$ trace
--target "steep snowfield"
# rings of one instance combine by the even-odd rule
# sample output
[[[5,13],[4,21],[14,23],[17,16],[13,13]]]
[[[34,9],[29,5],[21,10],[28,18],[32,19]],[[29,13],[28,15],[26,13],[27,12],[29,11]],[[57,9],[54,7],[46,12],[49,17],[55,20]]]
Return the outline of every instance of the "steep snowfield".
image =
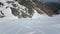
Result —
[[[4,10],[4,13],[6,17],[2,18],[0,18],[0,34],[60,34],[60,15],[53,15],[53,17],[51,17],[44,15],[39,15],[36,11],[33,17],[31,18],[27,18],[19,19],[13,15],[11,14],[11,10],[12,9],[8,8]],[[2,0],[2,2],[3,2],[3,1]]]

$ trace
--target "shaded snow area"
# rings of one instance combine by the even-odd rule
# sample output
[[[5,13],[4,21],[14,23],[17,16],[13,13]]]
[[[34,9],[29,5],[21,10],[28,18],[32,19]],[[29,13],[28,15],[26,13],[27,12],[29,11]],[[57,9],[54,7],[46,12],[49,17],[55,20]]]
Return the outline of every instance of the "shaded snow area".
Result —
[[[32,18],[28,18],[27,20],[27,18],[19,19],[13,15],[12,16],[10,8],[7,9],[6,10],[5,8],[4,13],[6,17],[2,18],[0,18],[0,34],[60,34],[60,15],[55,15],[52,17],[51,17],[44,15],[40,15],[39,17],[39,15],[35,10],[35,13]]]
[[[52,17],[50,17],[46,15],[41,15],[39,14],[35,11],[35,12],[32,18],[20,18],[19,20],[17,17],[11,14],[11,9],[10,8],[7,8],[7,9],[3,8],[4,10],[3,12],[5,14],[5,17],[4,18],[0,18],[0,34],[60,34],[60,15],[53,15]],[[4,0],[1,0],[1,2],[3,2],[3,3],[5,2]],[[5,3],[6,6],[8,5]],[[3,1],[4,1],[4,2]],[[4,6],[5,7],[5,6]]]
[[[20,19],[12,18],[12,15],[10,19],[9,17],[4,18],[0,18],[0,34],[60,34],[60,15],[55,15],[52,17],[50,17],[42,15],[41,16],[35,19]]]

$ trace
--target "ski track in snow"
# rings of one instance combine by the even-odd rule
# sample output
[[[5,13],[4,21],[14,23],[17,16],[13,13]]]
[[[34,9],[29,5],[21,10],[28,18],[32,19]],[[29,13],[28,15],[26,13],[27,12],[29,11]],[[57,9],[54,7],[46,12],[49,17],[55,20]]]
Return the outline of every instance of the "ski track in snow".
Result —
[[[52,17],[47,16],[45,15],[41,15],[37,17],[36,16],[40,14],[35,13],[33,17],[34,18],[28,18],[24,19],[26,18],[20,19],[19,19],[11,14],[10,8],[9,8],[5,10],[4,11],[4,12],[6,16],[7,17],[1,18],[0,19],[0,34],[60,34],[60,15],[55,15]],[[5,0],[1,1],[2,2]],[[8,13],[8,11],[9,11],[9,12]]]

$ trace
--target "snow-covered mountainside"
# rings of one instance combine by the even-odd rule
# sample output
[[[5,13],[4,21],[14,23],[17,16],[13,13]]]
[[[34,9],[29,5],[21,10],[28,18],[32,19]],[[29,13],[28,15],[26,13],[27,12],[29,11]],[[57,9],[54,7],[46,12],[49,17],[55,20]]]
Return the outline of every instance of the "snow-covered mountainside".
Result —
[[[25,7],[21,5],[18,4],[18,2],[16,2],[17,5],[17,7],[15,6],[15,1],[14,2],[12,2],[13,0],[9,0],[9,1],[8,0],[0,0],[1,3],[1,7],[0,7],[0,34],[60,34],[60,15],[53,15],[53,17],[50,17],[46,15],[45,14],[41,15],[37,13],[36,10],[33,9],[34,11],[32,14],[29,14],[28,12],[25,11],[26,10],[28,11],[28,8]],[[25,18],[24,16],[21,15],[23,13],[25,15],[25,13],[27,14],[27,18]],[[24,12],[21,11],[24,10]],[[15,13],[13,11],[15,11]],[[31,18],[31,16],[33,17]],[[18,19],[19,17],[20,19]],[[19,11],[19,10],[21,10]],[[15,14],[15,13],[17,13]],[[8,1],[8,2],[7,1]],[[3,3],[3,4],[2,3]],[[21,8],[21,9],[20,8]],[[17,10],[18,10],[18,11]],[[16,12],[17,11],[17,12]],[[19,14],[18,13],[19,13]],[[33,15],[32,15],[33,14]]]
[[[37,15],[38,14],[39,15],[34,9],[30,11],[29,9],[24,6],[21,5],[17,2],[13,0],[11,1],[7,1],[7,0],[4,2],[1,1],[0,5],[1,3],[0,12],[0,16],[1,18],[5,17],[9,17],[13,16],[11,17],[15,16],[13,17],[24,18],[33,18],[35,14]],[[2,4],[3,4],[3,5],[2,6]],[[28,11],[29,11],[29,12],[28,13]]]
[[[58,9],[55,9],[55,7],[52,8],[53,7],[47,6],[46,4],[43,4],[43,5],[41,4],[40,6],[41,6],[40,8],[39,5],[37,5],[37,3],[35,2],[37,6],[36,7],[34,6],[34,7],[32,5],[27,5],[30,4],[30,3],[27,4],[26,2],[28,2],[28,1],[24,1],[25,2],[25,4],[23,3],[23,0],[21,1],[21,4],[19,3],[20,0],[16,1],[16,0],[5,0],[4,3],[3,0],[2,1],[0,1],[0,18],[7,17],[8,15],[10,15],[9,18],[12,15],[19,18],[33,18],[34,17],[34,15],[37,15],[37,17],[40,16],[39,14],[47,14],[48,16],[51,16],[57,12],[59,15],[60,11],[57,11]],[[9,9],[9,11],[5,11]],[[41,8],[41,7],[43,7]],[[8,12],[10,12],[8,13]],[[34,4],[33,4],[34,5]],[[33,7],[33,8],[32,7]],[[39,8],[38,7],[39,7]],[[59,13],[58,12],[59,12]]]

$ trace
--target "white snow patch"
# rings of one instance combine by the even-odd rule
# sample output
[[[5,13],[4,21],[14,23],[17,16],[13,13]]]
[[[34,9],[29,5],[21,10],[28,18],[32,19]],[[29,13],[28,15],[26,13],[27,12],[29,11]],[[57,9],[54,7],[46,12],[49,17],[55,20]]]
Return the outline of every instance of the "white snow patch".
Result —
[[[48,16],[45,14],[40,14],[36,12],[38,11],[34,10],[35,13],[34,14],[32,18],[32,19],[36,19],[41,17],[42,16]]]

